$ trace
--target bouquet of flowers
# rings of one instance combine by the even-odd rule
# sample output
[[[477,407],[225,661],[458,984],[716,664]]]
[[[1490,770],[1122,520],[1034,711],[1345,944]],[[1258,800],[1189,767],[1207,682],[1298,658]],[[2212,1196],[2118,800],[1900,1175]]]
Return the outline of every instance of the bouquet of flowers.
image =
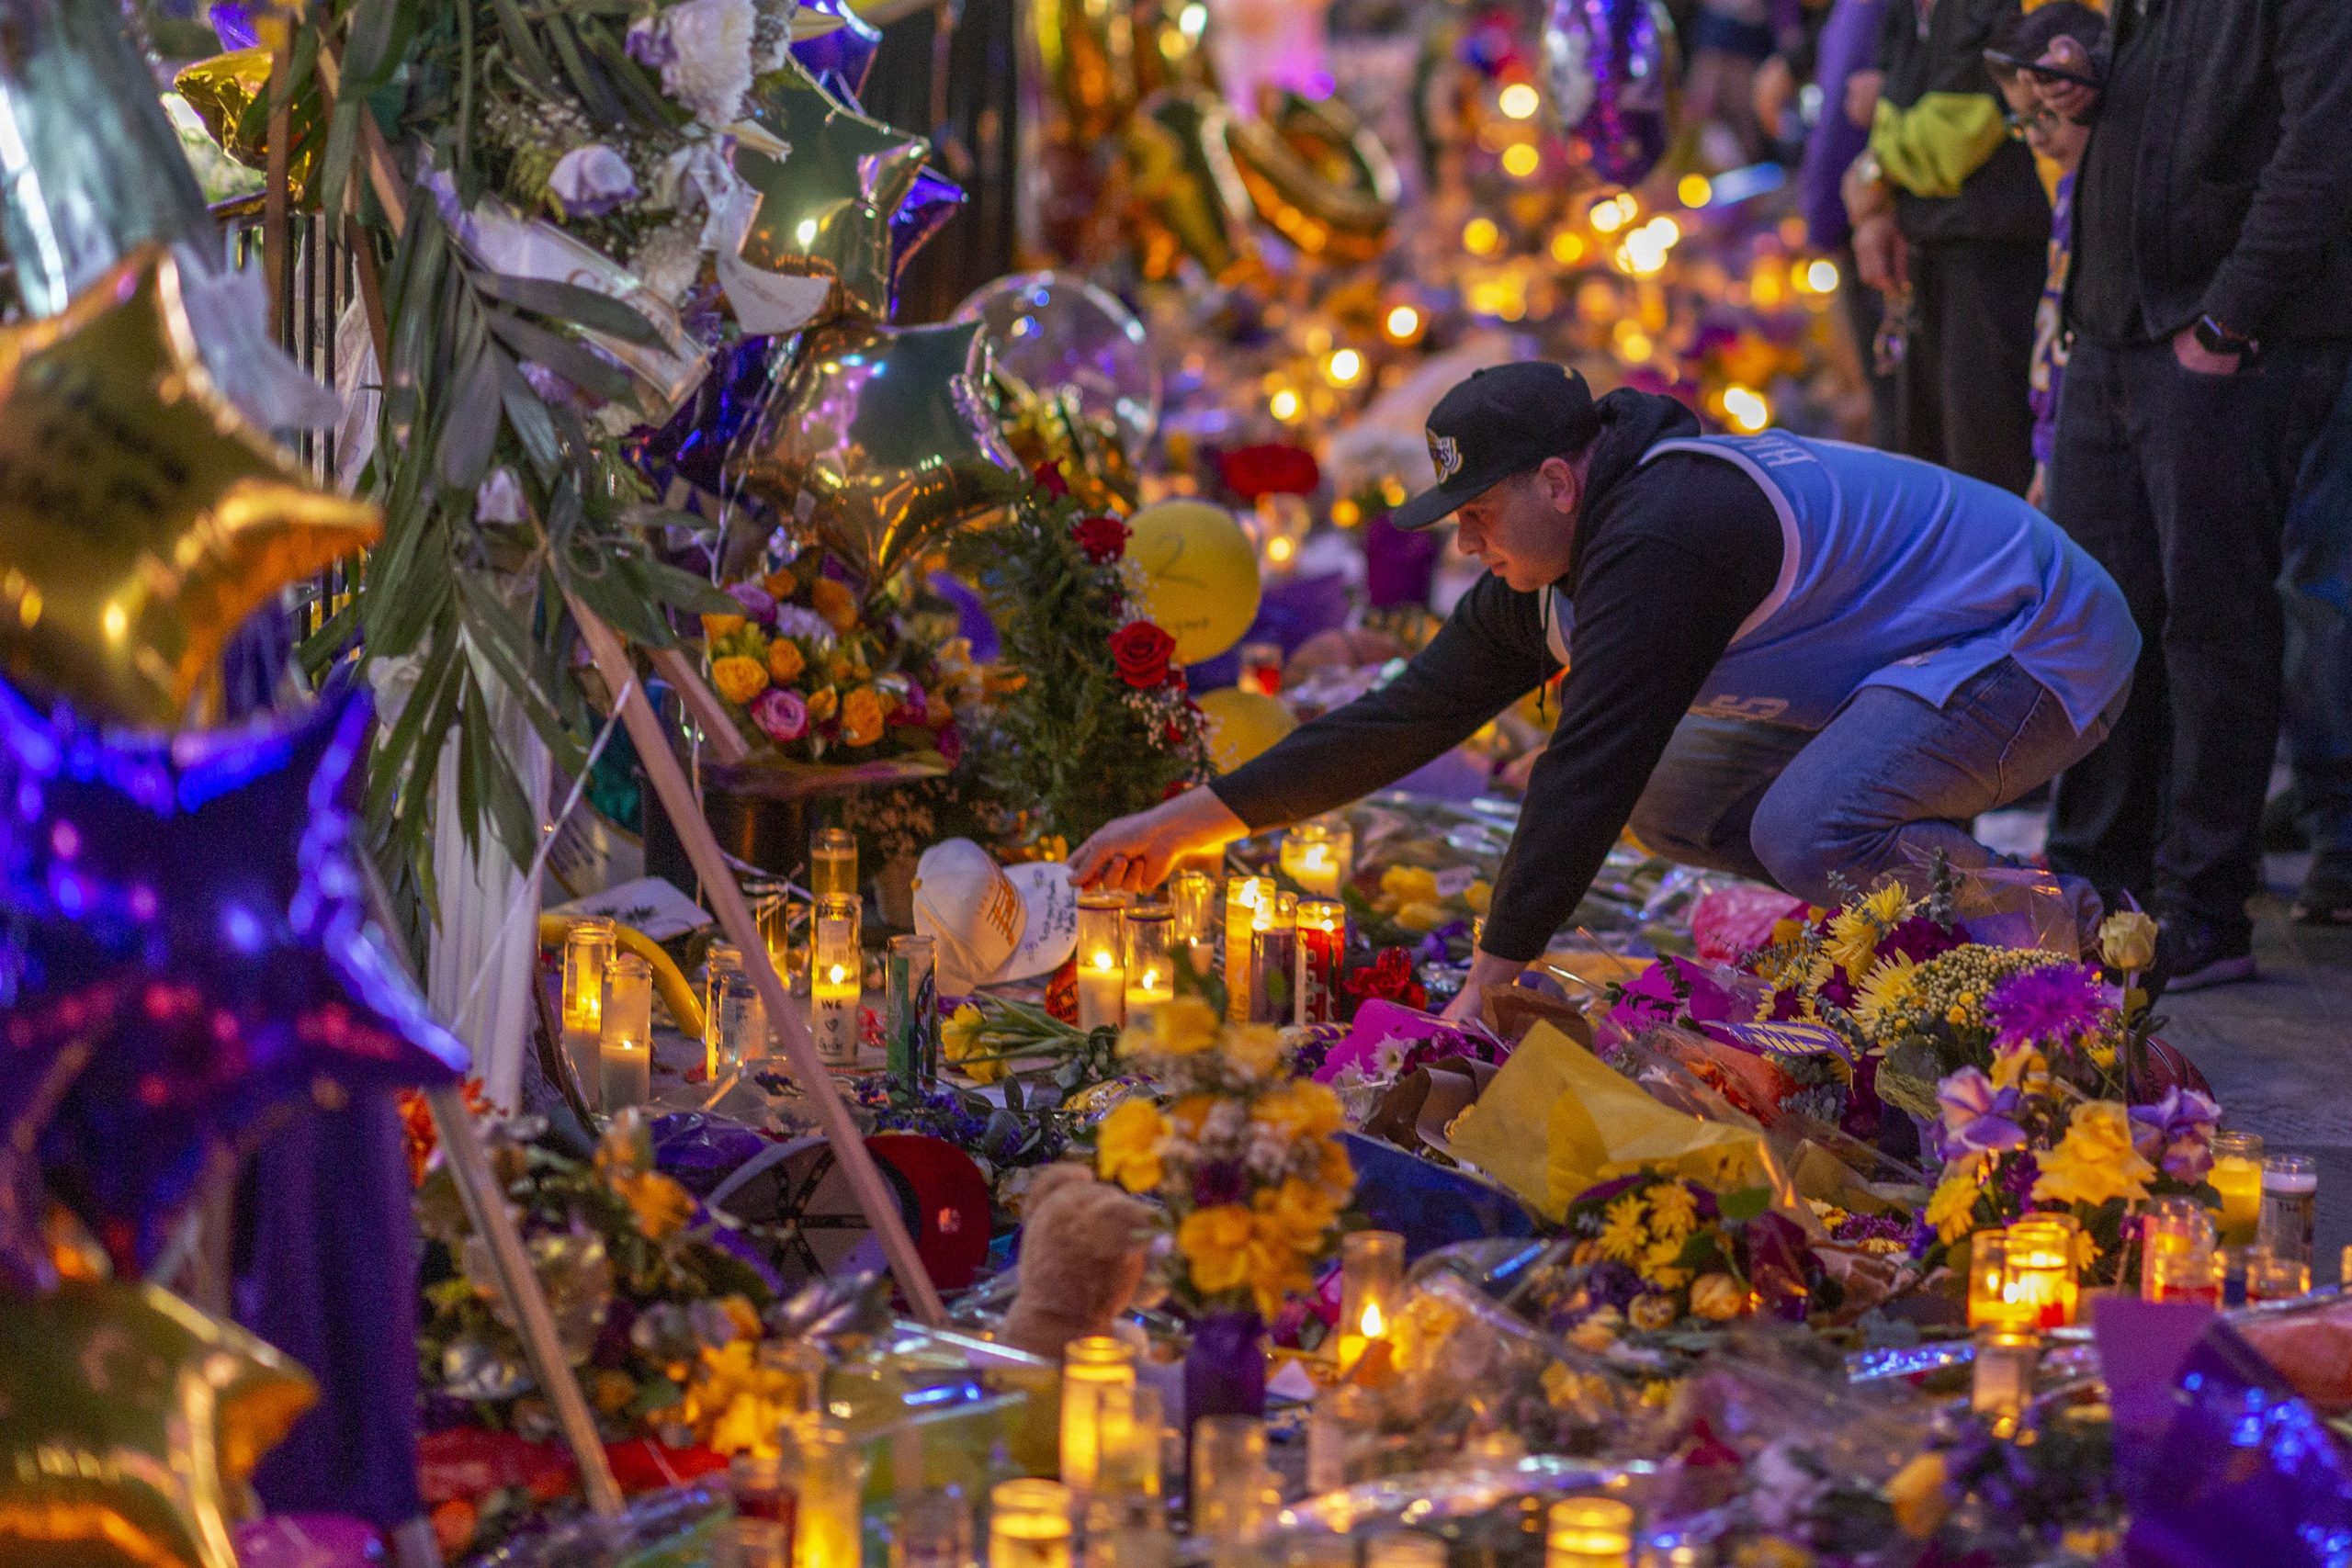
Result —
[[[1290,1076],[1287,1046],[1279,1030],[1264,1025],[1224,1027],[1207,1002],[1181,996],[1159,1010],[1150,1027],[1130,1029],[1121,1041],[1122,1055],[1150,1079],[1159,1099],[1138,1095],[1121,1103],[1098,1126],[1096,1160],[1099,1175],[1134,1193],[1159,1199],[1174,1238],[1170,1284],[1177,1301],[1195,1313],[1251,1309],[1272,1320],[1290,1295],[1312,1289],[1315,1267],[1334,1252],[1340,1218],[1352,1193],[1354,1173],[1339,1136],[1344,1121],[1340,1099],[1327,1086]]]
[[[1530,1294],[1539,1322],[1589,1349],[1604,1348],[1620,1332],[1657,1333],[1695,1319],[1702,1325],[1723,1324],[1765,1312],[1802,1320],[1825,1284],[1797,1224],[1767,1210],[1770,1194],[1761,1188],[1718,1194],[1696,1180],[1643,1172],[1593,1187],[1568,1204],[1565,1229],[1575,1240],[1562,1268],[1545,1271]]]
[[[964,750],[946,677],[933,655],[903,631],[881,598],[862,604],[850,586],[825,574],[817,557],[808,558],[728,590],[741,612],[701,616],[713,685],[762,761],[774,766],[886,763],[890,778],[938,776],[952,769]]]

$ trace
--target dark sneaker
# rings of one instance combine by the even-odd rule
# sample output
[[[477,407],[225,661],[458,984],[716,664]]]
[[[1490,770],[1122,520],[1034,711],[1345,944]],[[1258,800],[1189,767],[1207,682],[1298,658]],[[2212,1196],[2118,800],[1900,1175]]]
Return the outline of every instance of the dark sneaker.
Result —
[[[2219,927],[2185,919],[2164,919],[2159,930],[2156,959],[2150,989],[2152,997],[2165,991],[2178,994],[2255,979],[2256,971],[2249,931],[2227,931]]]
[[[2291,907],[2291,918],[2296,923],[2315,926],[2352,926],[2352,865],[2315,861]]]

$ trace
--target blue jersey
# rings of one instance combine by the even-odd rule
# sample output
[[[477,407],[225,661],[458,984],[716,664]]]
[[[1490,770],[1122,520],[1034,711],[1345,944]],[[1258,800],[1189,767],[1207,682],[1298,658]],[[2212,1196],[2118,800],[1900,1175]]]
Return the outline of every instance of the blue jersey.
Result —
[[[1760,486],[1780,519],[1783,548],[1779,578],[1709,674],[1692,712],[1819,729],[1859,688],[1878,684],[1907,691],[1939,707],[1968,677],[2009,656],[2054,694],[2079,734],[2124,690],[2137,660],[2141,639],[2120,592],[2105,570],[2045,516],[2006,491],[1924,462],[1839,442],[1770,434],[1663,440],[1650,447],[1643,461],[1671,452],[1694,452],[1733,463]],[[1574,606],[1555,589],[1550,640],[1554,655],[1566,663]]]

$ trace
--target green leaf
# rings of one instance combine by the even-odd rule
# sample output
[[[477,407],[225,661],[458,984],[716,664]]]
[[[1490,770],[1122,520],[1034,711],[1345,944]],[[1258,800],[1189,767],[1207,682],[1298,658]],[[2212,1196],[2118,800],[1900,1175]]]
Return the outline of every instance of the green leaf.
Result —
[[[582,749],[547,698],[540,673],[536,670],[528,636],[492,586],[470,572],[457,574],[457,589],[460,617],[470,643],[521,704],[523,711],[563,773],[576,774],[584,763]]]
[[[522,358],[539,364],[568,380],[586,394],[604,401],[621,401],[630,397],[634,387],[628,374],[598,356],[578,343],[503,310],[492,310],[488,317],[490,331]]]
[[[636,562],[653,597],[684,612],[697,614],[721,614],[741,613],[741,604],[704,578],[648,557]]]
[[[530,386],[513,359],[493,348],[489,352],[497,368],[502,405],[531,466],[543,482],[552,483],[560,467],[561,454],[556,429],[544,402]]]
[[[484,270],[474,274],[474,284],[482,292],[522,310],[636,344],[659,343],[657,330],[637,310],[619,299],[583,287],[548,279],[517,276]]]
[[[515,0],[492,0],[500,28],[516,66],[532,85],[551,98],[562,96],[553,70]]]
[[[438,426],[436,466],[441,483],[463,496],[467,506],[488,472],[500,432],[501,388],[497,367],[484,344],[458,370],[454,389]]]
[[[606,126],[617,126],[625,118],[613,87],[584,56],[567,19],[556,15],[546,21],[547,34],[553,43],[564,73],[574,85],[593,121]]]
[[[560,574],[566,587],[624,637],[646,647],[667,647],[674,639],[639,576],[629,570],[626,560],[613,559],[601,573],[566,570]]]
[[[1769,1188],[1756,1187],[1737,1190],[1718,1196],[1718,1211],[1725,1221],[1743,1223],[1758,1218],[1770,1208],[1772,1193]]]

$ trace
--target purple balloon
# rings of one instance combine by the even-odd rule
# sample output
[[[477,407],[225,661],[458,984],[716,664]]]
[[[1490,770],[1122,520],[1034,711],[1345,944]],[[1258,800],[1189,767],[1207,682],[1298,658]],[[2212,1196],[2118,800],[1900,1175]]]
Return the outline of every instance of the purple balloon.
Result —
[[[346,1515],[300,1513],[266,1516],[235,1527],[232,1542],[240,1568],[379,1568],[389,1562],[381,1534],[368,1521]]]
[[[1593,171],[1607,182],[1631,187],[1646,176],[1665,152],[1668,139],[1668,64],[1671,50],[1671,24],[1646,0],[1553,0],[1544,32],[1544,57],[1554,111],[1563,130],[1585,145]]]
[[[718,350],[704,380],[662,427],[640,427],[627,442],[628,456],[652,484],[657,494],[665,491],[673,476],[714,494],[728,494],[727,468],[734,445],[754,424],[771,389],[775,340],[764,336],[745,338]],[[732,497],[739,504],[758,509],[762,503],[747,492]]]
[[[846,0],[803,0],[800,10],[840,18],[843,25],[820,36],[792,43],[790,52],[823,86],[855,109],[882,37],[880,30],[858,16]]]
[[[894,313],[897,292],[910,259],[951,220],[967,197],[962,186],[926,166],[919,170],[912,187],[888,222]]]
[[[368,695],[358,688],[292,721],[175,737],[118,736],[63,714],[51,720],[0,685],[0,896],[13,918],[0,935],[0,971],[17,983],[0,1004],[0,1041],[34,1043],[31,1057],[0,1074],[12,1100],[61,1026],[89,1053],[44,1127],[17,1104],[14,1137],[39,1130],[40,1163],[50,1188],[78,1206],[116,1255],[149,1258],[213,1152],[253,1133],[279,1101],[316,1093],[322,1079],[351,1089],[447,1082],[468,1066],[466,1048],[432,1019],[423,998],[370,932],[357,808],[370,730]]]

